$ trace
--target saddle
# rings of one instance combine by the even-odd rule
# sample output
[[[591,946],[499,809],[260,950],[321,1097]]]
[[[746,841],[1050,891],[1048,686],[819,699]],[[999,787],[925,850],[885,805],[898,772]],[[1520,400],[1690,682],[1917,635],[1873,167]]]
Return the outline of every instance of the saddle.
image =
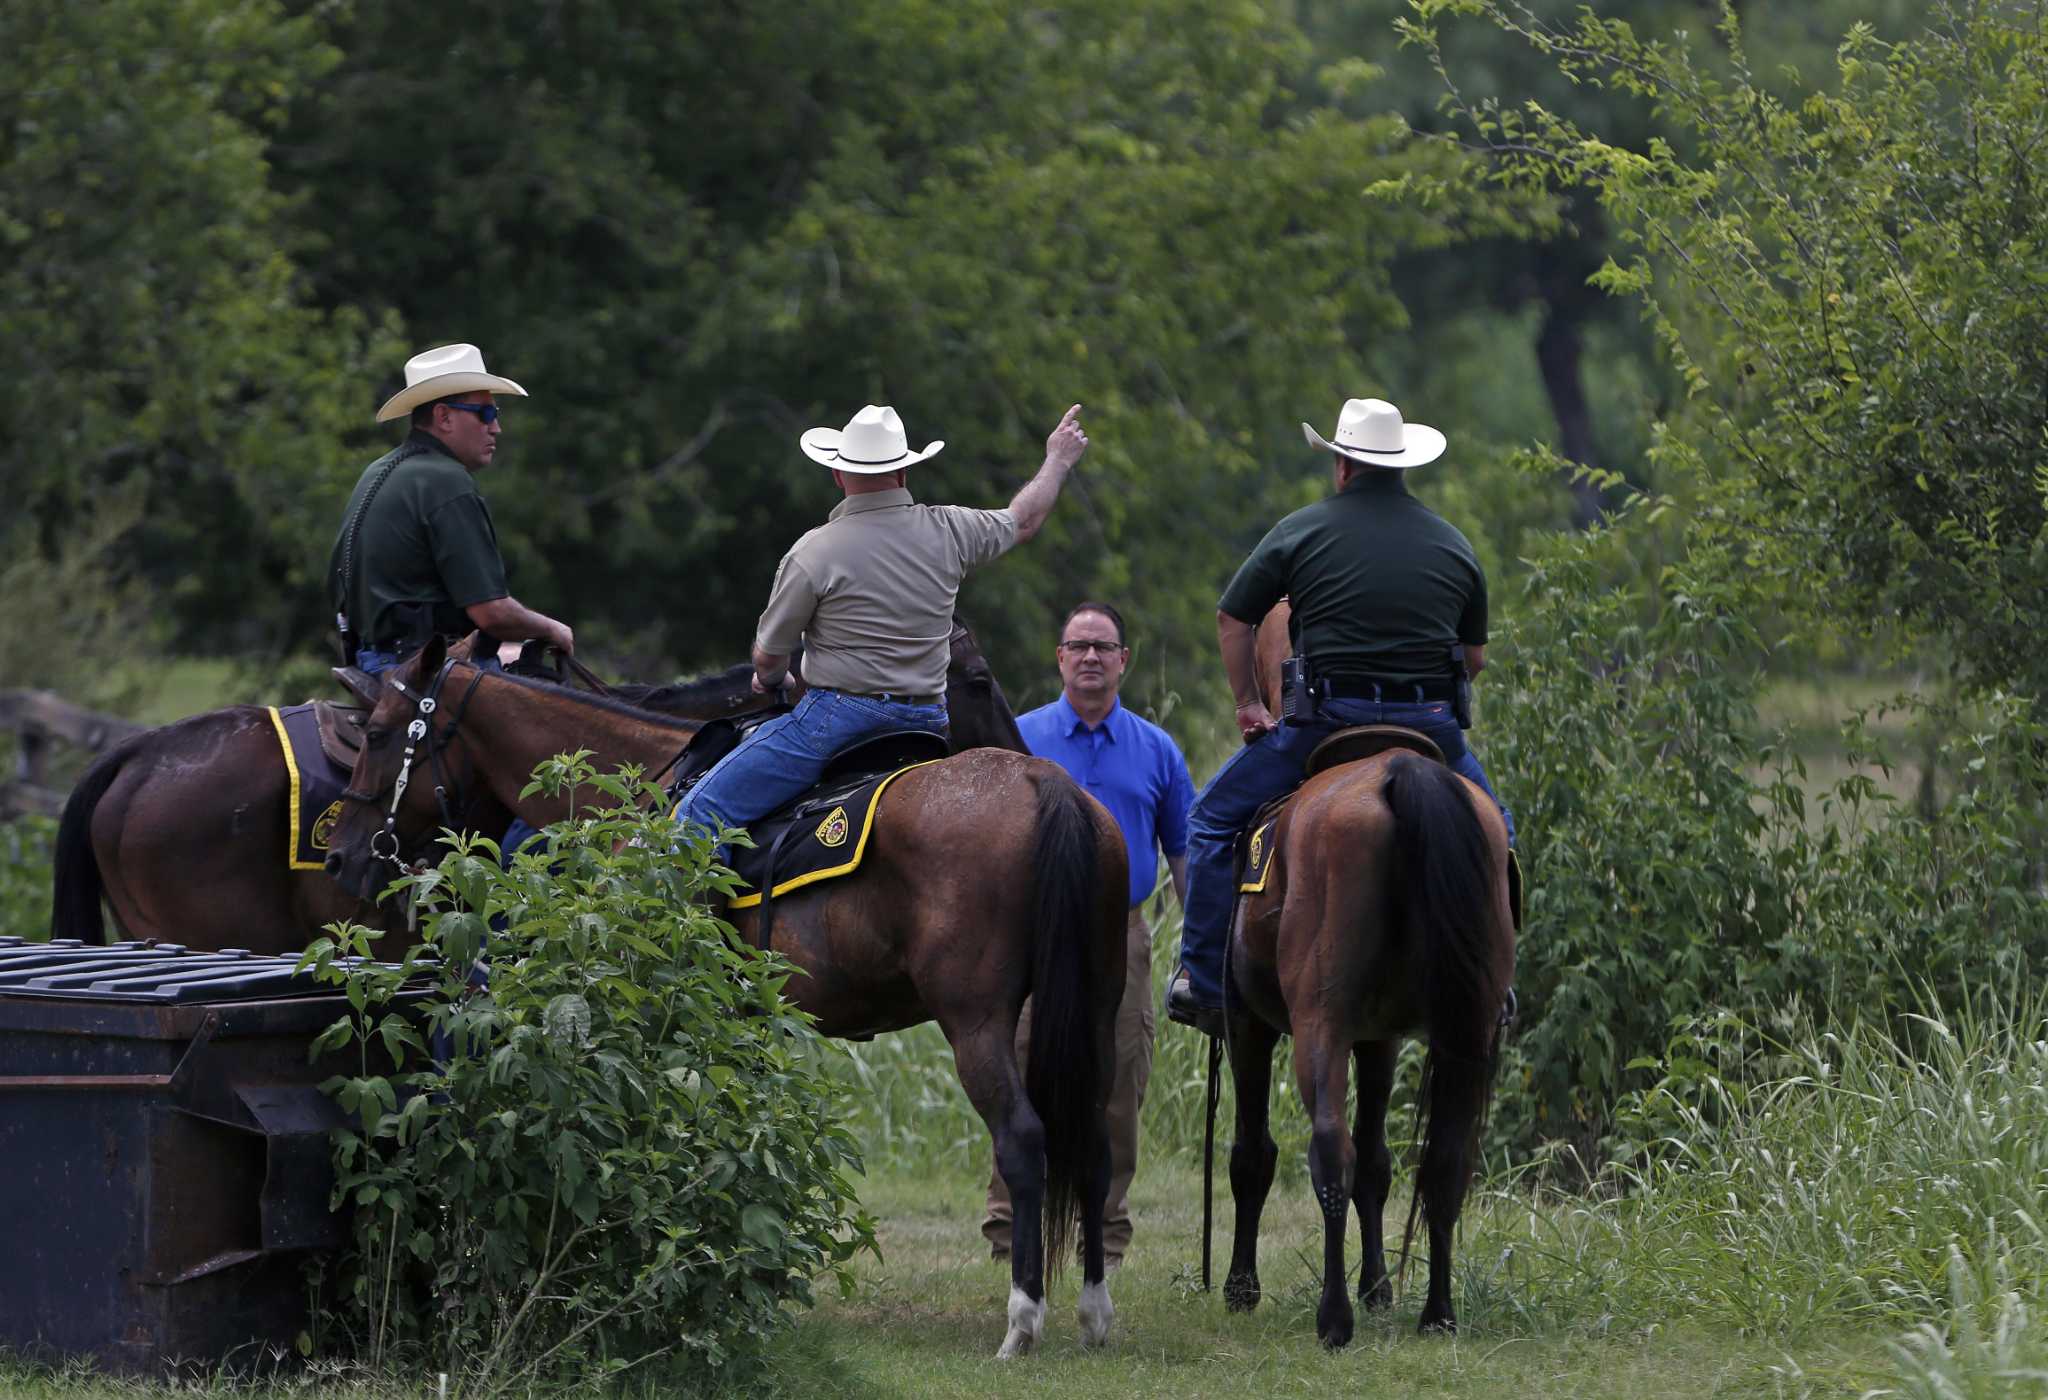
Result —
[[[729,909],[761,908],[755,939],[758,946],[767,947],[775,898],[809,885],[852,873],[863,859],[875,809],[883,792],[901,773],[948,756],[950,748],[945,735],[907,729],[870,737],[839,752],[829,761],[817,784],[776,811],[747,825],[755,846],[733,848],[729,862],[748,889],[729,898]],[[669,796],[676,805],[712,766],[739,744],[747,732],[770,716],[749,716],[744,725],[728,720],[708,721],[685,753]]]
[[[369,710],[325,701],[313,702],[321,753],[345,774],[352,770],[361,745]]]

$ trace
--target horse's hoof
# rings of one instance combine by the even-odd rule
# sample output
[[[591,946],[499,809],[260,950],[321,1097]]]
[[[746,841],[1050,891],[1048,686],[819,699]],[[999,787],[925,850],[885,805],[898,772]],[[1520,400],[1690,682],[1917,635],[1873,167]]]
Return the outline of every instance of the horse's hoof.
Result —
[[[1353,1338],[1354,1320],[1350,1307],[1346,1306],[1342,1311],[1341,1315],[1327,1321],[1318,1317],[1318,1336],[1323,1345],[1330,1350],[1340,1349],[1348,1345]]]
[[[1078,1313],[1082,1346],[1089,1348],[1096,1347],[1106,1342],[1114,1320],[1115,1312],[1105,1281],[1084,1285],[1079,1295]]]
[[[1447,1307],[1439,1311],[1433,1308],[1426,1309],[1418,1325],[1418,1333],[1422,1335],[1454,1335],[1457,1330],[1456,1318]]]
[[[1358,1291],[1358,1299],[1361,1306],[1372,1311],[1379,1311],[1392,1307],[1392,1292],[1390,1282],[1383,1278],[1371,1287],[1361,1286]]]
[[[998,1359],[1008,1359],[1022,1355],[1031,1350],[1041,1338],[1047,1306],[1043,1298],[1033,1301],[1020,1288],[1012,1287],[1008,1304],[1008,1332],[997,1354]]]
[[[1247,1312],[1255,1308],[1263,1295],[1257,1276],[1232,1275],[1226,1278],[1224,1293],[1227,1309],[1233,1312]]]

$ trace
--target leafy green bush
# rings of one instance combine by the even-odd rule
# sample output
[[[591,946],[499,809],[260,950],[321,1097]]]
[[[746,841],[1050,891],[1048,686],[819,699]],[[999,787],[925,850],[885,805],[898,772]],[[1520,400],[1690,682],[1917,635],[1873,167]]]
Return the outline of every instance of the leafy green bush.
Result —
[[[1517,963],[1524,1022],[1509,1040],[1495,1131],[1522,1148],[1561,1137],[1592,1153],[1620,1096],[1643,1085],[1637,1061],[1658,1054],[1672,1025],[1716,1009],[1757,1020],[1799,1003],[1843,1020],[1911,1005],[1920,987],[1949,1002],[1989,976],[2021,976],[2048,961],[2048,901],[2042,894],[2048,837],[2048,729],[2026,701],[1994,694],[1965,707],[1906,699],[1930,732],[1940,768],[1964,779],[1926,814],[1900,806],[1871,777],[1890,762],[1860,718],[1845,726],[1852,772],[1814,794],[1800,760],[1761,734],[1754,707],[1768,648],[1750,623],[1761,607],[1741,546],[1696,521],[1665,539],[1641,499],[1602,529],[1551,539],[1533,558],[1526,600],[1506,631],[1500,668],[1489,672],[1478,736],[1484,758],[1516,813],[1529,892]],[[1643,576],[1634,562],[1652,538],[1673,557],[1656,576]]]
[[[308,950],[307,963],[345,986],[355,1012],[324,1035],[321,1047],[359,1046],[361,1071],[326,1086],[362,1126],[337,1138],[338,1200],[354,1205],[354,1237],[340,1276],[340,1316],[381,1364],[392,1345],[414,1348],[485,1393],[519,1378],[599,1375],[652,1361],[700,1371],[742,1362],[824,1272],[849,1286],[848,1260],[873,1242],[871,1223],[855,1215],[848,1173],[860,1170],[856,1144],[838,1124],[829,1065],[841,1054],[780,998],[789,965],[739,945],[702,902],[717,877],[707,843],[676,844],[674,826],[631,805],[648,794],[632,775],[600,776],[578,755],[542,764],[536,785],[593,799],[582,817],[549,827],[550,850],[500,870],[492,842],[456,837],[439,867],[404,880],[425,910],[426,947],[385,970],[344,966],[343,955],[374,955],[376,934],[343,926]],[[471,988],[466,977],[496,916],[505,926],[489,935],[489,985]],[[423,1000],[407,1001],[399,984],[422,974],[432,983]],[[429,1038],[447,1049],[439,1064],[425,1058]]]

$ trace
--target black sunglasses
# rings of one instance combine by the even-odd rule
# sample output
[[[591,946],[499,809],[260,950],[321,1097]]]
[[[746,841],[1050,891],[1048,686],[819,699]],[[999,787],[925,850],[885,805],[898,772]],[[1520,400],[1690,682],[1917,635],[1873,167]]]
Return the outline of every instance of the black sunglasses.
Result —
[[[478,404],[458,402],[450,402],[440,405],[456,410],[476,415],[483,424],[488,425],[496,422],[500,415],[500,408],[494,404]]]

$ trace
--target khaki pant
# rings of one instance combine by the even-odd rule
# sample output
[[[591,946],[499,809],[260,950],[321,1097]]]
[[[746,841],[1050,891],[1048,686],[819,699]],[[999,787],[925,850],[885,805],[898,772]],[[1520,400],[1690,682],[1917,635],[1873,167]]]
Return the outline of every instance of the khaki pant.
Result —
[[[1136,1171],[1140,1112],[1153,1059],[1155,1027],[1150,968],[1151,936],[1140,905],[1131,907],[1127,924],[1127,963],[1124,990],[1116,1025],[1116,1070],[1107,1112],[1112,1165],[1105,1215],[1105,1254],[1109,1262],[1120,1263],[1133,1233],[1127,1193]],[[1006,1255],[1011,1245],[1012,1203],[1000,1173],[992,1169],[982,1230],[997,1258]],[[1029,1053],[1029,999],[1017,1032],[1016,1047],[1020,1069]]]

